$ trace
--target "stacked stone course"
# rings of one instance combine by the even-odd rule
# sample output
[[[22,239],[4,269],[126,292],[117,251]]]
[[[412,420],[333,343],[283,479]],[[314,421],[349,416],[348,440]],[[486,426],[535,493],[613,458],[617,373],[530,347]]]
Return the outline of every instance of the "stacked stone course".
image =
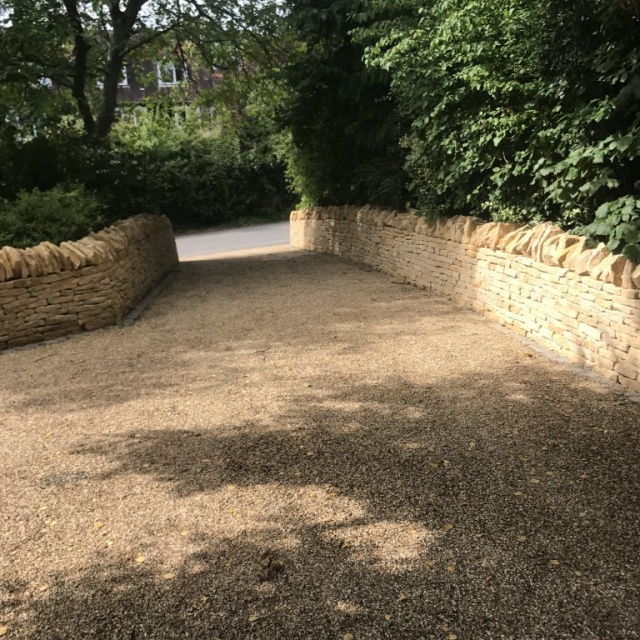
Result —
[[[592,250],[586,247],[585,238],[568,234],[550,223],[532,227],[507,223],[489,223],[475,218],[462,216],[430,222],[411,213],[404,214],[367,207],[328,207],[294,211],[291,215],[291,244],[302,249],[332,253],[356,262],[366,264],[413,284],[451,298],[457,304],[480,313],[566,357],[574,363],[589,367],[628,390],[640,393],[640,266],[610,252],[603,244]]]
[[[63,242],[58,246],[47,242],[24,250],[7,247],[0,248],[0,350],[67,335],[75,332],[100,328],[119,322],[162,278],[174,269],[178,261],[176,246],[171,224],[167,217],[140,215],[122,221],[76,242]]]

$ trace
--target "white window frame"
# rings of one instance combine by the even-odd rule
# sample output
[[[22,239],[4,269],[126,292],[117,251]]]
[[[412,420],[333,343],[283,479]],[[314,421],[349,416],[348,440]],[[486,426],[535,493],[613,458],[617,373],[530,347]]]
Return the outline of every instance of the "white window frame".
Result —
[[[129,86],[127,65],[125,63],[122,68],[122,75],[121,79],[118,84],[119,87],[127,87]]]
[[[156,62],[157,73],[158,87],[170,87],[178,85],[183,80],[178,80],[177,75],[177,66],[173,63],[168,63]],[[162,75],[163,70],[167,71],[170,70],[172,77],[172,81],[166,82],[168,81],[163,80]],[[186,70],[183,71],[183,76],[186,77]]]
[[[122,78],[118,83],[118,87],[126,88],[129,87],[127,67],[125,63],[122,68]],[[96,83],[98,88],[102,89],[105,86],[101,80],[97,80]]]

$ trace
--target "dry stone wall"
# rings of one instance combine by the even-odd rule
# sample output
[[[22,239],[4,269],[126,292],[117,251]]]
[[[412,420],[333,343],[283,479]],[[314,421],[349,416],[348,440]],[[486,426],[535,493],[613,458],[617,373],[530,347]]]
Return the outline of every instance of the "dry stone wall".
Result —
[[[76,242],[64,242],[58,246],[47,242],[24,250],[7,247],[0,248],[0,350],[67,335],[75,332],[100,328],[119,322],[161,279],[176,267],[178,260],[174,236],[170,221],[166,217],[140,215],[115,224]]]
[[[592,250],[586,247],[584,238],[568,234],[550,223],[533,227],[503,223],[487,223],[476,218],[460,216],[431,223],[418,216],[367,208],[331,207],[301,210],[291,213],[291,244],[302,249],[331,253],[365,264],[452,299],[455,303],[483,314],[557,352],[577,364],[588,366],[631,391],[640,393],[640,267],[621,256],[612,255],[603,244]]]

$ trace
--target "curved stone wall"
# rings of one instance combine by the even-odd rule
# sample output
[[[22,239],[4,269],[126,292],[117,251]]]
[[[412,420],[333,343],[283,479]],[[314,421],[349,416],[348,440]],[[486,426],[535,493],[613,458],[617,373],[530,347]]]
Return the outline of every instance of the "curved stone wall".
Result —
[[[291,244],[302,249],[332,253],[365,264],[452,299],[455,303],[481,313],[559,353],[575,363],[588,366],[629,390],[640,393],[640,267],[619,255],[612,255],[603,244],[592,250],[586,247],[585,238],[568,234],[550,223],[532,227],[507,223],[489,223],[475,218],[462,216],[430,222],[418,216],[364,207],[329,207],[300,210],[291,213]]]
[[[166,275],[176,267],[178,260],[172,226],[167,217],[140,215],[122,221],[76,242],[64,242],[58,246],[47,242],[24,250],[7,247],[0,248],[0,350],[62,336],[80,331],[101,328],[118,322]]]

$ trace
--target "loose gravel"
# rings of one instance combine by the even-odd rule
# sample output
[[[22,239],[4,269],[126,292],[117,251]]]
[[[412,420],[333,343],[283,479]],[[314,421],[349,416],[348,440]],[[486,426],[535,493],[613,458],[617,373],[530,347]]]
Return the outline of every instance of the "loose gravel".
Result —
[[[611,388],[544,357],[492,323],[384,275],[325,256],[282,248],[183,263],[174,279],[135,324],[0,355],[0,631],[8,640],[277,639],[323,640],[406,639],[623,639],[640,637],[640,406]]]

